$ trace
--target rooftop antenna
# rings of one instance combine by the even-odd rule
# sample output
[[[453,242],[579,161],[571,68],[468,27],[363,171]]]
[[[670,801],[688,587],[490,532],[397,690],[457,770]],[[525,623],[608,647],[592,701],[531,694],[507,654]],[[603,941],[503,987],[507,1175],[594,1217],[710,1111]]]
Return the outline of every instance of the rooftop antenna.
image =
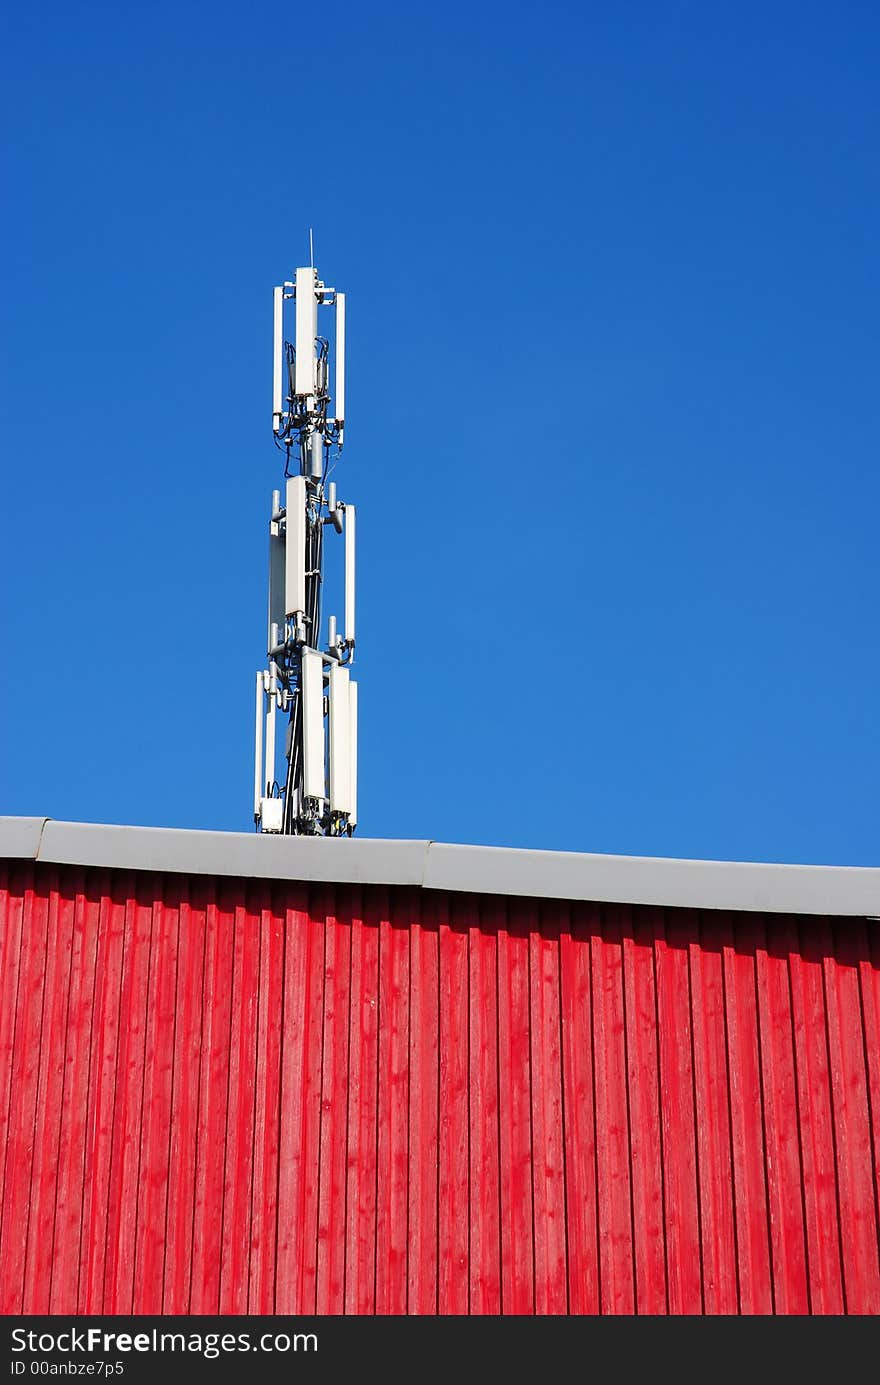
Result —
[[[345,374],[345,294],[323,283],[312,263],[274,289],[273,428],[275,444],[284,455],[284,490],[273,490],[269,524],[269,578],[267,666],[256,673],[254,819],[259,832],[296,835],[351,836],[357,823],[357,686],[349,674],[355,651],[355,507],[337,496],[336,483],[328,480],[343,447]],[[335,615],[329,615],[326,644],[322,647],[321,604],[325,531],[344,536],[344,616],[341,633]],[[329,339],[318,334],[319,309],[335,312],[335,336],[332,374]],[[288,718],[282,755],[276,753],[276,717]],[[285,319],[292,319],[293,340],[285,336]]]
[[[310,267],[314,267],[313,231],[312,226],[309,229],[309,243]]]

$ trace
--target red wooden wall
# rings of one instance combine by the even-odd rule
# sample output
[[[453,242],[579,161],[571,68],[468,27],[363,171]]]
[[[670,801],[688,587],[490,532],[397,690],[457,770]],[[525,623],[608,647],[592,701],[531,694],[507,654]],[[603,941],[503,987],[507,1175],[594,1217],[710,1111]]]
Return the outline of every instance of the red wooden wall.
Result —
[[[310,887],[11,864],[0,879],[0,1187],[0,1309],[5,1312],[325,1313],[878,1313],[878,1213],[880,1130],[880,932],[868,923],[543,902],[375,888]]]

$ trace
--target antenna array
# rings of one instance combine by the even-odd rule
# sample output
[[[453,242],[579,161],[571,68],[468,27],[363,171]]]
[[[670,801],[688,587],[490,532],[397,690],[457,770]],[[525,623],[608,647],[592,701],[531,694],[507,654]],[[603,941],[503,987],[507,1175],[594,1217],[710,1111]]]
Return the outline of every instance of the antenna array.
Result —
[[[273,431],[276,446],[285,453],[284,490],[273,490],[269,529],[268,666],[256,674],[254,818],[259,831],[300,835],[351,836],[357,821],[357,686],[349,674],[355,650],[355,507],[337,497],[336,484],[327,479],[343,446],[345,370],[345,294],[325,285],[311,265],[274,289]],[[334,615],[329,616],[326,646],[321,646],[321,605],[325,532],[344,535],[344,620],[341,634]],[[318,334],[320,309],[335,311],[335,338],[331,373],[329,339]],[[287,716],[282,775],[276,776],[276,716]],[[285,337],[285,318],[293,317],[293,341]]]

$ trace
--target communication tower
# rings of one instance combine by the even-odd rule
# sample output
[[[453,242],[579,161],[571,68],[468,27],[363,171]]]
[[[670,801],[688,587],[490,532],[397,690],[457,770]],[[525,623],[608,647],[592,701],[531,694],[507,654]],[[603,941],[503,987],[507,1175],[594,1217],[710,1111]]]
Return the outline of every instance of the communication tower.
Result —
[[[266,667],[256,674],[254,818],[258,831],[299,835],[351,836],[357,822],[357,686],[350,674],[355,649],[355,507],[338,496],[336,483],[329,479],[343,447],[345,372],[345,294],[325,285],[311,264],[274,289],[273,428],[274,442],[284,455],[284,490],[273,490],[269,527],[269,584]],[[328,617],[326,642],[322,643],[322,598],[325,534],[344,537],[344,612],[341,632],[335,614]],[[276,718],[286,719],[282,756],[277,755]],[[318,332],[325,319],[333,319],[332,371],[330,340]]]

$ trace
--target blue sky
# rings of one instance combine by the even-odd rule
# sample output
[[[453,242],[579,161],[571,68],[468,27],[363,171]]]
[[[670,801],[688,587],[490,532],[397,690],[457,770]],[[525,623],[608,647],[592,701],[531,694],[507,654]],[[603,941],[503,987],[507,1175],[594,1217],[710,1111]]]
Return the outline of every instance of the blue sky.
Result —
[[[72,819],[247,830],[251,825],[253,675],[264,656],[266,509],[281,472],[271,434],[271,286],[305,260],[311,224],[320,274],[349,293],[348,427],[339,488],[359,506],[360,833],[602,852],[880,865],[878,435],[880,11],[868,4],[705,3],[357,5],[63,5],[52,0],[7,19],[2,553],[4,682],[0,812]]]

